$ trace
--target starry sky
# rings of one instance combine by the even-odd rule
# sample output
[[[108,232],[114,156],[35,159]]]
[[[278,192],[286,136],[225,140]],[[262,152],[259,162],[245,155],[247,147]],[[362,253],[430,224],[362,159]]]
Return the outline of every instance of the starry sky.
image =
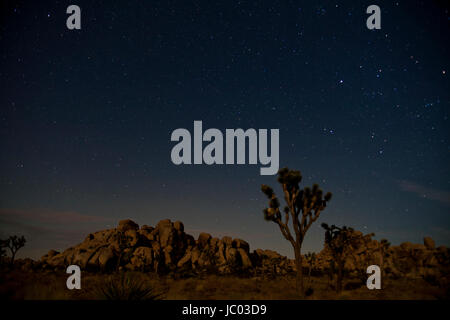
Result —
[[[421,243],[424,236],[432,236],[438,245],[450,245],[449,48],[449,11],[446,2],[420,1],[125,1],[2,1],[0,16],[0,237],[23,233],[29,241],[20,255],[38,258],[51,249],[63,249],[82,241],[87,233],[115,226],[120,219],[131,218],[139,224],[153,225],[165,218],[184,221],[186,232],[196,235],[203,231],[219,237],[226,235],[246,239],[252,248],[271,249],[292,257],[292,249],[275,224],[264,221],[262,211],[267,202],[260,190],[261,183],[277,186],[276,176],[260,176],[259,165],[174,165],[171,161],[171,132],[179,127],[193,131],[193,120],[202,120],[204,131],[208,128],[280,129],[280,166],[301,170],[303,177],[302,186],[317,184],[334,195],[330,204],[306,236],[303,251],[319,251],[323,245],[322,222],[351,226],[364,232],[374,232],[377,239],[386,238],[395,245],[405,241]],[[66,9],[71,3],[81,6],[81,30],[68,30]],[[381,7],[381,30],[368,30],[366,8],[373,3]]]

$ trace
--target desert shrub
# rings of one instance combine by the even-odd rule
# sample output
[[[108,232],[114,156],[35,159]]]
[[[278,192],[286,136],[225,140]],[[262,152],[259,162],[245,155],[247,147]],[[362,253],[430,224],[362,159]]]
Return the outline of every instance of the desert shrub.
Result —
[[[308,297],[308,296],[312,296],[314,292],[314,289],[312,287],[308,287],[305,292],[305,296]]]
[[[423,277],[423,278],[425,281],[433,286],[439,286],[439,277],[437,275],[433,274],[425,274]]]
[[[10,238],[4,240],[0,240],[0,254],[1,258],[0,259],[3,260],[3,257],[6,256],[6,251],[7,247],[10,250],[11,254],[10,265],[14,267],[14,260],[17,252],[25,245],[26,241],[25,237],[23,236],[20,237],[15,235],[13,236],[8,237]]]
[[[173,273],[173,278],[176,279],[185,279],[192,278],[197,276],[197,273],[190,267],[192,266],[184,266],[180,268],[178,268],[180,269]]]
[[[163,293],[157,293],[152,285],[148,281],[142,280],[130,273],[121,273],[119,276],[115,275],[111,276],[102,284],[98,290],[98,294],[100,298],[108,300],[157,300],[162,298]]]
[[[354,290],[360,288],[364,285],[364,283],[360,281],[348,281],[344,286],[344,290]]]

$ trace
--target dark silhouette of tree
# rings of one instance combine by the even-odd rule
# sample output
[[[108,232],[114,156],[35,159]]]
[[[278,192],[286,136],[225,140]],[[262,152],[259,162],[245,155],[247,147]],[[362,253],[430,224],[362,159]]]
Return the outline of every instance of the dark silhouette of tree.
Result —
[[[313,252],[308,252],[308,253],[304,255],[304,257],[308,265],[308,274],[309,278],[311,276],[311,272],[314,267],[316,259],[316,254]]]
[[[5,240],[3,240],[4,242],[5,247],[9,248],[11,252],[11,266],[13,266],[14,262],[15,256],[18,250],[25,246],[26,240],[24,236],[19,237],[15,235],[14,235]]]
[[[125,257],[126,248],[127,249],[131,248],[130,242],[131,238],[124,233],[126,232],[119,231],[117,234],[116,238],[117,242],[116,252],[117,256],[117,260],[116,271],[119,271],[121,265]]]
[[[316,258],[316,254],[313,252],[308,252],[308,253],[304,255],[304,257],[308,265],[308,280],[309,284],[307,285],[310,285],[312,281],[311,275],[311,271],[312,271],[315,265]]]
[[[382,282],[381,280],[382,287],[384,284],[384,277],[385,273],[384,269],[384,265],[385,257],[386,259],[389,255],[389,251],[390,244],[387,239],[381,239],[379,243],[378,242],[378,247],[380,255],[380,262],[381,276]]]
[[[7,248],[6,244],[6,240],[0,240],[0,266],[3,265],[4,259],[5,256],[6,258],[6,248]]]
[[[338,293],[342,291],[342,285],[344,268],[346,259],[350,251],[348,250],[354,240],[354,229],[349,227],[344,226],[340,228],[334,225],[329,226],[325,222],[321,225],[325,230],[325,243],[331,254],[333,259],[333,265],[329,267],[336,270],[337,274],[336,283],[335,288]]]
[[[282,218],[282,214],[279,208],[280,203],[272,188],[266,185],[261,185],[262,192],[269,198],[269,207],[264,210],[264,218],[277,224],[283,236],[290,242],[294,249],[297,272],[297,287],[301,295],[304,296],[303,279],[302,260],[301,249],[306,233],[312,224],[318,219],[320,214],[326,207],[327,202],[331,200],[332,194],[328,193],[324,196],[318,185],[314,184],[312,188],[307,187],[300,189],[299,185],[302,179],[301,171],[291,170],[287,168],[283,168],[278,171],[278,181],[282,187],[286,204],[283,210],[284,214],[284,223]],[[294,237],[290,230],[289,223],[291,217],[294,233]]]

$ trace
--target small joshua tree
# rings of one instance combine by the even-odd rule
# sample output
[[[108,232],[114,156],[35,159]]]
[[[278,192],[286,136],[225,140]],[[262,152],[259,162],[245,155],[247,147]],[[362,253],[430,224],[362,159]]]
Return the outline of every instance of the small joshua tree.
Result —
[[[310,284],[311,282],[311,272],[314,267],[316,259],[316,254],[313,252],[308,252],[304,257],[308,265],[308,278]]]
[[[286,204],[283,210],[284,214],[284,222],[280,208],[280,203],[272,188],[266,185],[261,185],[262,192],[269,198],[269,207],[264,210],[264,218],[268,221],[272,221],[278,225],[283,236],[290,242],[294,249],[297,272],[297,287],[301,295],[304,296],[301,248],[306,234],[312,223],[318,219],[320,214],[326,207],[327,203],[332,197],[331,193],[328,193],[324,196],[318,185],[314,184],[312,188],[307,187],[300,189],[299,185],[302,179],[301,171],[291,170],[287,168],[279,169],[278,176],[278,181],[282,187]],[[292,234],[289,225],[289,218],[291,218],[294,232],[294,237]]]
[[[388,249],[389,251],[390,243],[385,239],[381,239],[379,243],[378,242],[378,247],[380,255],[380,266],[381,272],[382,286],[384,283],[384,277],[385,273],[384,268],[384,259],[389,256]]]
[[[314,252],[309,252],[304,256],[306,261],[308,265],[308,276],[311,276],[311,272],[314,266],[316,258],[316,256]]]
[[[329,226],[325,222],[321,225],[325,230],[325,243],[329,250],[332,256],[333,260],[332,259],[333,265],[329,268],[335,269],[337,273],[336,284],[335,288],[338,293],[342,291],[342,285],[344,268],[346,259],[350,251],[351,245],[354,240],[354,232],[353,228],[348,227],[344,226],[340,228],[334,225]]]
[[[130,237],[125,234],[125,232],[119,231],[117,235],[117,257],[118,255],[116,269],[118,272],[120,268],[120,266],[125,255],[125,250],[131,248],[131,247],[129,243],[130,241]]]
[[[6,257],[6,247],[7,247],[6,245],[7,241],[5,240],[0,240],[0,266],[2,266],[4,261],[4,257]]]
[[[24,236],[19,237],[15,235],[16,236],[11,236],[7,239],[3,241],[2,246],[9,248],[11,252],[11,266],[13,266],[16,253],[20,249],[25,246],[26,241]]]

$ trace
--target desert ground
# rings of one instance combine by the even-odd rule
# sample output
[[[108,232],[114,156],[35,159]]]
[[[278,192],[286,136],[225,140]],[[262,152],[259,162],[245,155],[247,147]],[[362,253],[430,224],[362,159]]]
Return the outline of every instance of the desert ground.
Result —
[[[177,275],[160,276],[154,273],[136,272],[126,272],[106,274],[87,273],[82,276],[80,290],[69,290],[66,286],[67,274],[62,270],[58,272],[53,271],[25,272],[18,270],[2,273],[0,281],[0,293],[1,299],[24,300],[91,300],[132,299],[131,295],[135,294],[135,299],[202,300],[282,300],[301,299],[296,289],[295,275],[252,277],[254,276],[208,275],[201,275],[193,277],[177,277]],[[424,300],[449,299],[449,290],[421,279],[387,279],[380,290],[368,290],[364,283],[355,279],[344,280],[344,289],[340,294],[336,293],[332,283],[327,276],[312,276],[305,279],[305,284],[307,295],[304,299],[321,300],[367,300],[404,300],[419,299]]]

